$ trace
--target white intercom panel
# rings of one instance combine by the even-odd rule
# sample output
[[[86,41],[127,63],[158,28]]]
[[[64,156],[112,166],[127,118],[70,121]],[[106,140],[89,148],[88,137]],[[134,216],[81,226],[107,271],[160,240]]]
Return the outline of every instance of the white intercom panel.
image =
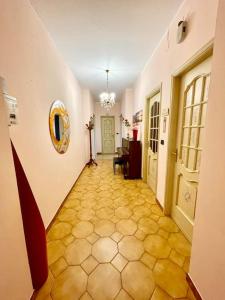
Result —
[[[3,93],[7,108],[8,116],[8,124],[9,126],[13,125],[18,124],[18,109],[17,100],[16,98],[11,96],[6,93]]]

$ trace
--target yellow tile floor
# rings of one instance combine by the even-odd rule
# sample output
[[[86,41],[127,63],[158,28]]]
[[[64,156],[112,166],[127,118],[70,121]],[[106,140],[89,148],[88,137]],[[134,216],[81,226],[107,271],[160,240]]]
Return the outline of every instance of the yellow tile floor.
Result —
[[[47,235],[49,267],[49,278],[37,295],[35,300],[70,300],[83,299],[108,300],[112,299],[121,300],[133,299],[138,300],[168,300],[172,299],[191,300],[195,299],[186,281],[186,274],[188,270],[191,246],[174,222],[169,218],[164,216],[156,202],[152,192],[142,180],[124,180],[121,174],[113,175],[112,160],[98,160],[98,167],[85,168],[82,174],[67,198],[64,205]]]

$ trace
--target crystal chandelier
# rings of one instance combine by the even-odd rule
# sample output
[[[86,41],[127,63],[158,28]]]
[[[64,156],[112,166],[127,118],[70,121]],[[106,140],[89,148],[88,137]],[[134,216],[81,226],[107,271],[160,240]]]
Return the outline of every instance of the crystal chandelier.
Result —
[[[100,94],[100,102],[101,106],[108,110],[109,110],[114,106],[115,102],[116,94],[114,93],[110,93],[109,90],[109,70],[104,70],[106,71],[107,81],[107,91]]]

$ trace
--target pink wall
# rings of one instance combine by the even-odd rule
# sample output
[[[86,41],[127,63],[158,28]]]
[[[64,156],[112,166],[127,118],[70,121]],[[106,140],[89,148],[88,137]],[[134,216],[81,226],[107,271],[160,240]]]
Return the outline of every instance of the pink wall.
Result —
[[[162,100],[161,107],[162,109],[170,107],[171,92],[171,77],[173,73],[214,37],[217,9],[217,0],[185,0],[163,38],[146,65],[135,84],[134,89],[134,113],[135,113],[144,107],[144,102],[147,96],[157,87],[162,83]],[[165,142],[164,146],[160,145],[159,152],[158,178],[159,178],[157,193],[157,198],[164,207],[167,154],[168,132],[168,125],[166,133],[160,132],[160,139],[163,139]],[[178,22],[184,19],[188,20],[188,34],[185,40],[180,44],[176,44],[176,32]]]
[[[205,143],[202,158],[198,198],[198,202],[194,232],[190,273],[191,277],[202,296],[204,300],[221,300],[225,298],[225,204],[224,200],[225,196],[225,186],[224,182],[225,176],[225,140],[224,136],[225,132],[225,123],[224,119],[225,105],[225,86],[224,82],[225,76],[225,0],[220,0],[216,30],[211,82],[209,94],[209,101],[207,113]]]
[[[8,300],[15,299],[22,300],[31,298],[32,287],[28,262],[24,236],[19,200],[14,166],[12,156],[9,133],[6,116],[6,110],[2,95],[1,86],[0,87],[0,125],[1,147],[0,179],[0,241],[0,255],[1,259],[0,274],[0,299]]]
[[[16,0],[12,1],[2,0],[0,6],[0,34],[1,38],[0,57],[0,75],[6,79],[9,93],[17,98],[19,107],[19,124],[10,128],[10,134],[27,175],[42,215],[45,225],[47,226],[83,168],[86,161],[84,146],[84,126],[82,101],[82,95],[80,87],[69,68],[65,64],[28,0]],[[49,133],[48,122],[49,110],[52,102],[57,99],[63,100],[69,112],[71,127],[71,141],[67,152],[63,156],[57,153],[52,144]]]

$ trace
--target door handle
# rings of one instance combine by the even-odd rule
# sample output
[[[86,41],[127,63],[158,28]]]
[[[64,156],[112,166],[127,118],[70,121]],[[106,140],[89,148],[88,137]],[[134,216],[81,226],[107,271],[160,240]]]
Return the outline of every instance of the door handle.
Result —
[[[173,154],[171,155],[175,157],[175,161],[177,161],[178,153],[177,149],[170,154]]]

